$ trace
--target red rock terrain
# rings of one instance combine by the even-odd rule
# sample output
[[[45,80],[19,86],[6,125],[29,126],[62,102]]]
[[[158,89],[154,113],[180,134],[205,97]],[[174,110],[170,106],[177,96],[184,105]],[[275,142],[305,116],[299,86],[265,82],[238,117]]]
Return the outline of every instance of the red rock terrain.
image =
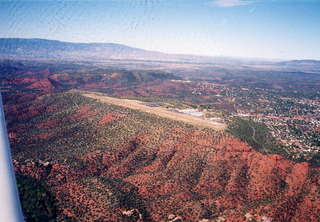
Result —
[[[277,155],[266,155],[259,153],[243,142],[227,134],[192,128],[168,127],[139,132],[128,140],[120,143],[116,149],[106,149],[102,147],[83,154],[71,153],[74,157],[72,164],[79,164],[82,166],[75,168],[56,156],[51,156],[52,161],[45,163],[34,161],[27,164],[16,162],[17,171],[22,174],[45,180],[56,197],[58,204],[64,217],[72,218],[77,221],[183,221],[191,222],[198,221],[266,221],[281,222],[320,221],[320,169],[312,168],[306,163],[296,163]],[[47,106],[43,104],[41,96],[33,101],[38,101],[38,106],[13,105],[9,107],[12,115],[17,115],[23,122],[44,112],[52,112],[51,116],[34,127],[41,130],[49,129],[49,133],[42,132],[35,134],[31,142],[49,140],[55,137],[53,129],[64,123],[79,123],[96,117],[96,127],[115,127],[117,122],[130,118],[137,119],[130,124],[137,124],[140,120],[128,113],[111,111],[97,117],[100,111],[89,104],[77,106],[74,112],[60,119],[53,119],[55,113],[60,111],[55,105]],[[22,125],[8,129],[16,135],[10,140],[14,143],[18,140]],[[104,137],[99,135],[99,129],[89,139],[97,137],[102,144]],[[66,138],[83,137],[80,130]],[[118,133],[129,133],[126,128],[121,128]],[[8,118],[9,122],[15,119]]]
[[[38,89],[46,91],[48,90],[49,91],[54,89],[55,88],[48,79],[39,79],[37,80],[30,85],[26,87],[29,89]]]
[[[24,151],[37,157],[44,151],[39,148],[42,142],[52,143],[63,135],[65,140],[60,140],[56,150],[50,150],[50,163],[44,163],[37,159],[16,161],[17,172],[45,181],[56,197],[61,214],[73,221],[179,221],[194,222],[219,221],[234,222],[238,221],[285,222],[320,222],[320,168],[312,168],[306,163],[296,163],[277,155],[266,155],[259,153],[243,142],[229,135],[192,128],[175,127],[164,125],[162,129],[152,128],[139,128],[137,132],[132,133],[134,125],[142,121],[144,127],[146,119],[121,113],[116,110],[102,112],[88,104],[81,104],[72,112],[66,109],[63,117],[56,117],[63,112],[53,104],[43,104],[41,96],[57,89],[61,89],[65,86],[93,90],[104,87],[109,90],[114,89],[113,95],[130,96],[160,96],[176,97],[175,91],[182,91],[190,85],[168,80],[154,80],[148,83],[136,83],[129,89],[117,73],[108,76],[101,82],[90,77],[74,78],[65,73],[50,75],[50,70],[44,69],[36,76],[26,76],[6,81],[10,85],[16,85],[41,92],[33,93],[20,93],[8,95],[6,107],[10,138],[16,153]],[[104,127],[115,128],[117,122],[130,118],[134,119],[116,130],[126,137],[111,148],[110,142],[116,135],[100,135]],[[67,150],[73,145],[67,143],[76,137],[86,138],[90,143],[79,143],[80,148],[76,152]],[[59,128],[72,122],[81,125],[71,132]],[[88,124],[87,119],[92,119],[97,122],[86,134],[82,132]],[[26,141],[21,137],[22,133],[31,131],[37,129]],[[33,101],[36,105],[25,105],[24,101]],[[33,118],[37,118],[37,124],[27,122]],[[49,118],[41,118],[46,113],[52,113]],[[98,142],[99,148],[93,146],[93,142]],[[60,153],[68,154],[61,158]]]
[[[146,135],[137,137],[114,153],[99,151],[87,155],[82,158],[91,166],[85,168],[81,173],[71,172],[67,166],[54,165],[47,179],[48,183],[56,193],[59,200],[71,204],[63,211],[71,215],[76,215],[77,221],[92,221],[97,218],[103,221],[124,221],[122,212],[129,209],[118,207],[116,211],[103,201],[103,196],[99,197],[87,188],[76,182],[77,179],[89,174],[102,163],[104,168],[101,175],[108,178],[121,179],[135,186],[137,194],[143,199],[150,217],[147,221],[167,221],[169,215],[179,216],[184,221],[199,221],[203,219],[216,222],[219,217],[221,221],[249,221],[245,216],[253,218],[257,221],[296,222],[305,221],[319,221],[320,211],[320,171],[309,167],[307,163],[295,163],[277,155],[264,155],[255,151],[246,144],[230,136],[225,135],[214,137],[208,136],[205,132],[197,130],[188,131],[178,128],[172,129],[172,133],[160,146],[153,146],[152,139]],[[102,187],[98,179],[93,179],[92,185]],[[38,168],[31,164],[32,171],[40,172]],[[144,159],[152,159],[145,164]],[[79,210],[84,216],[79,216]]]

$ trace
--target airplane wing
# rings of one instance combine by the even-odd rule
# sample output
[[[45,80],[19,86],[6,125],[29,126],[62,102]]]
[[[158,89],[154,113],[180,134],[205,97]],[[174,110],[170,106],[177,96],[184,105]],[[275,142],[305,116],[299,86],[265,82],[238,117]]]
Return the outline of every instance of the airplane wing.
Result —
[[[0,95],[0,215],[1,221],[10,222],[20,222],[24,221],[18,193],[14,171],[12,162],[11,153],[6,126],[1,93]]]

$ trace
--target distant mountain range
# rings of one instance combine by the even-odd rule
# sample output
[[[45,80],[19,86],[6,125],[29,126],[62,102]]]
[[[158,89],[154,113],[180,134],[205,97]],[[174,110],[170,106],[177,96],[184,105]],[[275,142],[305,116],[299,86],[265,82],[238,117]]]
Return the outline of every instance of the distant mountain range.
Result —
[[[54,40],[40,39],[7,38],[0,38],[0,57],[36,58],[39,59],[61,59],[84,60],[99,60],[99,61],[108,59],[121,60],[153,60],[158,61],[181,62],[212,62],[213,57],[168,54],[155,51],[150,51],[114,43],[80,43],[66,42]]]
[[[104,60],[147,60],[173,62],[199,63],[218,64],[229,65],[227,64],[238,65],[249,65],[253,67],[264,68],[269,68],[271,67],[280,69],[287,68],[294,70],[300,70],[302,66],[312,71],[320,71],[320,60],[302,60],[280,61],[276,61],[256,59],[245,59],[229,57],[215,57],[191,55],[169,54],[153,51],[149,51],[120,44],[110,43],[76,43],[59,41],[55,40],[37,39],[11,38],[0,38],[0,58],[15,58],[54,59],[87,60],[99,61]]]
[[[75,43],[58,41],[54,40],[38,39],[3,38],[0,38],[0,56],[14,56],[28,58],[42,58],[53,59],[57,58],[66,59],[154,59],[159,58],[166,55],[165,54],[157,52],[148,51],[123,45],[119,44],[111,43]]]

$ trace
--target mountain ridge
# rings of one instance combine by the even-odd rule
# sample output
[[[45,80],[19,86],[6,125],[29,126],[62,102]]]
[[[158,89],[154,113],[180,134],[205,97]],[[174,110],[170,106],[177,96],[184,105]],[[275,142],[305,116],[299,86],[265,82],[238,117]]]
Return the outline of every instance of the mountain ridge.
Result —
[[[101,221],[128,221],[132,222],[179,221],[193,222],[207,221],[212,222],[223,221],[227,222],[268,221],[263,218],[279,222],[317,221],[319,217],[319,168],[312,168],[306,163],[295,163],[275,154],[263,154],[256,151],[242,141],[224,133],[201,129],[140,112],[104,103],[84,97],[76,92],[43,95],[22,103],[7,106],[9,129],[18,175],[30,176],[46,183],[56,198],[60,221]],[[132,211],[142,215],[140,219],[126,213]],[[30,125],[36,125],[28,130],[24,130]],[[69,126],[58,123],[67,122]],[[181,218],[175,220],[169,218]]]
[[[15,57],[19,56],[23,58],[69,59],[96,60],[111,59],[122,59],[149,60],[187,62],[213,63],[224,64],[234,63],[237,64],[245,63],[254,64],[261,64],[292,65],[296,66],[305,62],[302,61],[307,61],[309,67],[310,65],[319,66],[320,60],[305,59],[303,60],[290,60],[274,61],[269,59],[247,58],[238,58],[223,56],[210,56],[200,55],[168,53],[143,49],[126,45],[124,44],[108,42],[105,43],[101,42],[84,43],[80,42],[72,42],[57,40],[53,40],[38,38],[0,38],[0,57]]]
[[[19,56],[23,58],[27,58],[66,59],[99,60],[104,59],[135,59],[139,60],[154,59],[167,56],[167,54],[159,52],[146,50],[133,47],[122,44],[114,43],[82,43],[68,42],[57,40],[52,40],[36,38],[29,39],[19,38],[0,38],[0,56]]]

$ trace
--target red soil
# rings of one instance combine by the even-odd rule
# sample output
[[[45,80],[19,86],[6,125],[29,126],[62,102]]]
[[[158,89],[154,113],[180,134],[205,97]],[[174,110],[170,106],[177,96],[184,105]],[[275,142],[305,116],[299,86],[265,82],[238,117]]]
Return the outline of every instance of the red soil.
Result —
[[[125,117],[125,115],[118,114],[108,113],[109,114],[105,114],[101,119],[99,123],[101,125],[102,125],[106,124],[115,120],[117,120],[121,118]]]
[[[40,79],[37,81],[26,87],[26,88],[31,89],[36,89],[45,91],[49,91],[55,89],[55,88],[47,78],[45,79]]]
[[[35,135],[35,139],[43,139],[44,140],[49,138],[53,136],[53,134],[49,133],[43,133],[42,134],[38,134],[36,137]]]
[[[75,114],[71,115],[69,118],[72,120],[83,119],[88,118],[95,115],[97,112],[93,110],[90,110],[90,107],[85,105],[85,106],[80,107]]]
[[[297,222],[303,221],[318,222],[320,215],[320,170],[312,168],[306,163],[295,163],[277,155],[264,155],[254,150],[245,143],[226,135],[210,135],[200,130],[171,129],[162,144],[155,145],[151,135],[145,134],[137,136],[114,152],[101,149],[89,152],[82,157],[84,167],[79,171],[75,171],[68,167],[57,164],[53,165],[49,175],[45,179],[61,203],[67,203],[68,207],[61,210],[79,221],[125,221],[121,214],[122,208],[111,209],[97,193],[93,193],[89,188],[78,181],[87,176],[95,176],[111,178],[128,182],[135,186],[137,194],[142,198],[152,221],[165,221],[169,214],[179,215],[187,222],[199,221],[203,219],[221,217],[227,222],[246,221],[245,214],[249,213],[258,221],[266,221],[268,217],[274,222]],[[43,176],[43,169],[33,165],[25,167],[20,167],[20,171],[38,178]],[[88,106],[82,106],[72,118],[85,118],[95,114]],[[118,118],[116,114],[107,114],[99,121],[105,124]],[[95,187],[100,187],[99,182],[93,182]],[[45,140],[50,135],[41,135]]]

